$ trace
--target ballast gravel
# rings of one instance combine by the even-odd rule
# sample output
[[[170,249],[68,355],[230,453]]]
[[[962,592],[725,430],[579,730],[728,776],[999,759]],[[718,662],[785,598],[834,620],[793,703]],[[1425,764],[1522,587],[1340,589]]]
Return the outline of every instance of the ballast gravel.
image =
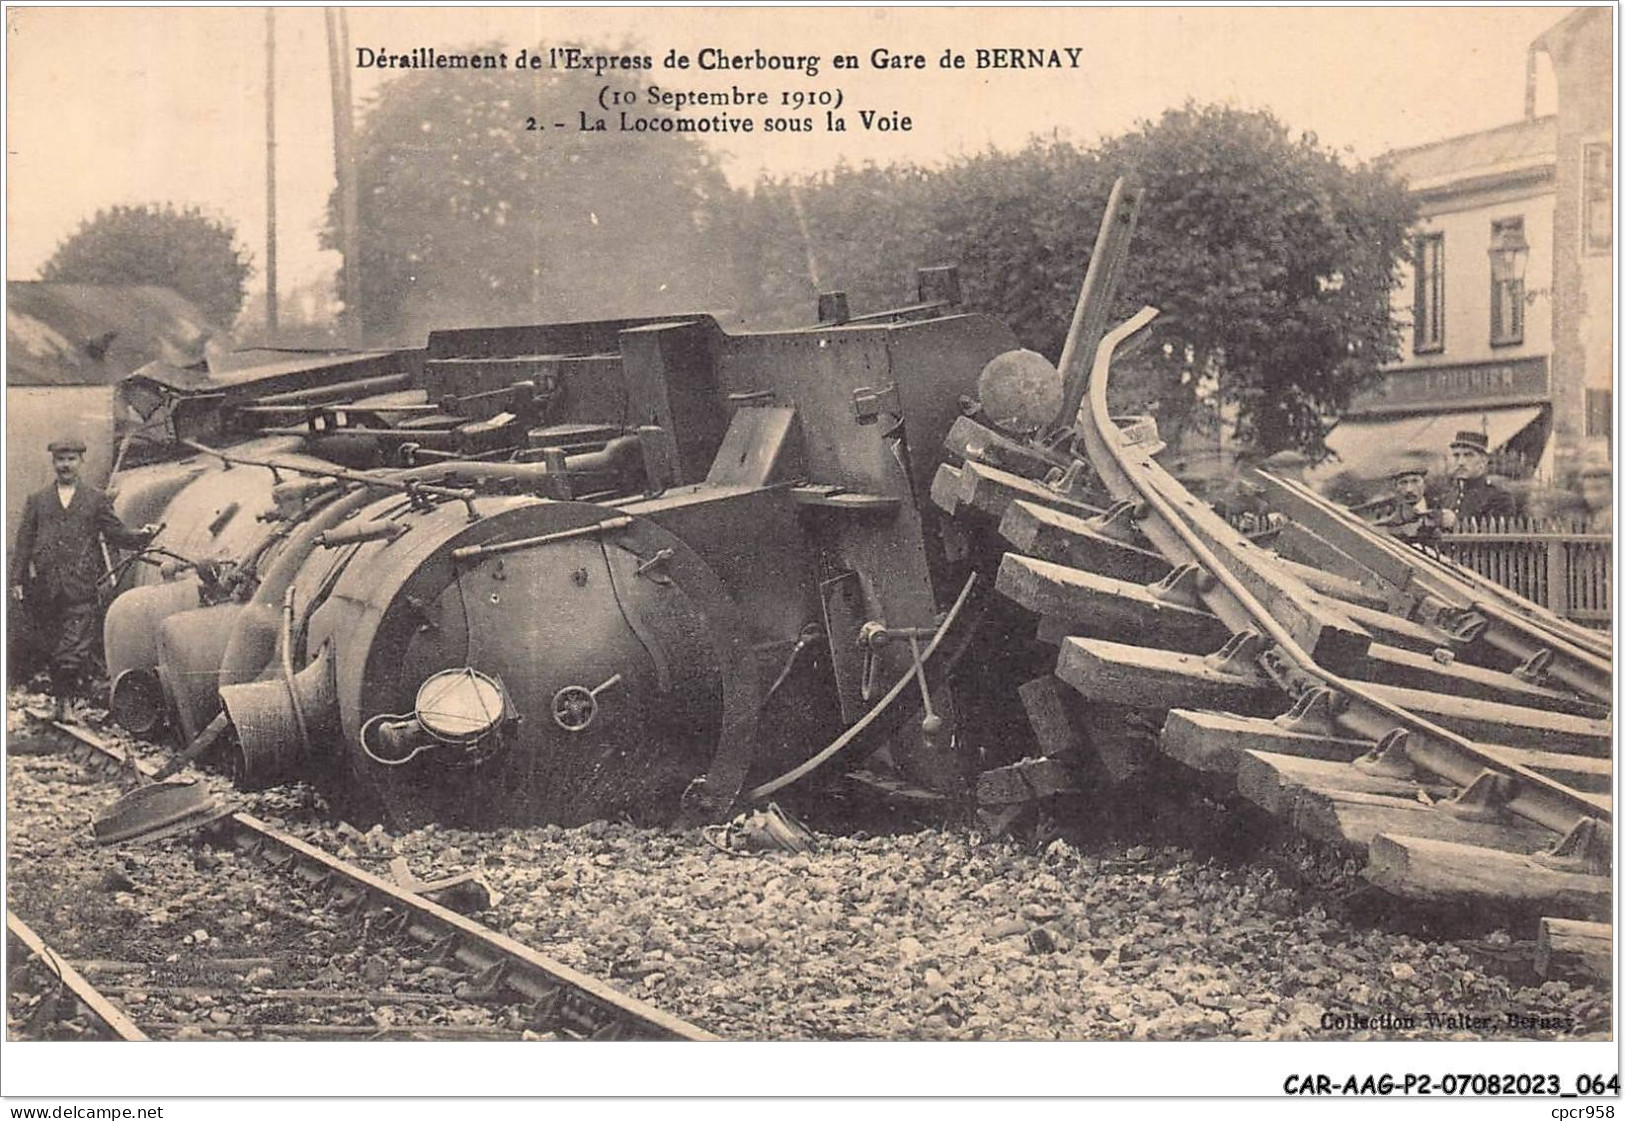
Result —
[[[384,877],[402,862],[422,882],[474,872],[490,891],[475,918],[559,961],[728,1039],[1015,1040],[1220,1039],[1606,1039],[1612,1009],[1606,988],[1534,977],[1531,945],[1499,930],[1458,938],[1417,937],[1362,916],[1341,902],[1348,870],[1325,872],[1328,856],[1302,849],[1288,853],[1304,876],[1277,860],[1225,860],[1168,844],[1059,836],[990,839],[968,829],[936,828],[879,835],[819,835],[814,852],[742,855],[718,850],[696,833],[646,829],[618,823],[473,832],[432,826],[397,836],[332,820],[318,794],[298,785],[238,800],[255,815]],[[82,824],[107,798],[105,783],[66,784],[65,805],[17,805],[19,789],[40,797],[30,769],[64,767],[60,758],[20,756],[9,759],[13,893],[22,861],[39,861],[62,884],[131,883],[139,896],[169,853],[191,850],[188,837],[112,852],[90,844],[42,845],[28,836],[33,813]]]
[[[1559,1039],[1607,1034],[1610,998],[1601,988],[1535,979],[1529,971],[1529,948],[1501,932],[1460,940],[1427,940],[1332,914],[1314,889],[1288,887],[1275,869],[1256,863],[1224,864],[1175,847],[1110,844],[1098,852],[1058,837],[1035,849],[1019,841],[939,829],[880,836],[824,836],[814,853],[735,855],[719,851],[692,835],[601,822],[570,830],[548,827],[481,834],[431,827],[394,838],[382,831],[328,830],[322,840],[362,865],[404,856],[421,880],[475,871],[490,886],[493,903],[479,919],[556,959],[727,1038],[973,1040],[1512,1038]]]

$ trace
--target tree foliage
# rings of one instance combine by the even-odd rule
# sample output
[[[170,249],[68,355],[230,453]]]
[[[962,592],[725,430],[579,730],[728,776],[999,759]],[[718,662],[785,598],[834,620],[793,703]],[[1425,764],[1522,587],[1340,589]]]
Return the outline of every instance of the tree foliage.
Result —
[[[454,324],[642,314],[725,305],[733,300],[732,265],[726,253],[729,190],[709,151],[694,135],[618,131],[618,112],[593,110],[601,80],[566,71],[508,69],[416,71],[391,80],[364,109],[355,140],[359,218],[360,316],[369,337],[409,340],[429,328]],[[629,74],[618,75],[613,88],[636,95],[638,117],[668,115],[646,104],[646,88]],[[322,243],[337,248],[337,198],[335,193]],[[606,117],[607,131],[587,132],[578,127],[584,106],[589,118]],[[504,47],[486,44],[471,53],[495,53]]]
[[[935,194],[932,174],[913,166],[842,165],[815,177],[797,180],[763,180],[740,209],[736,225],[744,250],[736,254],[745,302],[741,312],[755,326],[787,326],[806,322],[812,317],[820,291],[845,290],[854,312],[912,303],[911,269],[930,263],[933,239],[930,223]]]
[[[140,206],[117,206],[98,212],[92,219],[82,222],[77,232],[60,244],[40,273],[46,282],[106,285],[155,285],[173,288],[219,326],[230,327],[244,301],[245,283],[252,271],[248,252],[236,244],[235,228],[227,222],[207,217],[197,207],[179,211],[172,205],[151,204]]]
[[[1348,167],[1310,133],[1295,137],[1268,113],[1188,106],[1101,148],[1102,165],[1127,170],[1148,192],[1123,295],[1129,303],[1154,303],[1162,312],[1155,342],[1138,364],[1154,402],[1175,416],[1215,415],[1234,408],[1237,435],[1265,453],[1293,446],[1317,456],[1324,450],[1325,419],[1345,409],[1352,395],[1376,382],[1381,365],[1399,357],[1399,329],[1390,311],[1390,292],[1409,253],[1406,231],[1414,215],[1402,184],[1367,166]]]
[[[844,167],[811,180],[763,182],[739,227],[752,241],[741,259],[762,272],[744,284],[748,317],[771,321],[789,296],[804,310],[812,284],[808,261],[817,261],[819,285],[849,290],[854,311],[908,302],[911,266],[958,262],[967,305],[1003,318],[1029,346],[1057,359],[1112,181],[1125,174],[1145,189],[1145,200],[1118,297],[1118,319],[1149,303],[1161,309],[1148,345],[1120,364],[1113,395],[1123,408],[1155,411],[1165,435],[1224,423],[1263,453],[1295,446],[1318,456],[1327,423],[1398,354],[1398,328],[1390,316],[1389,291],[1406,256],[1411,208],[1402,186],[1371,166],[1349,166],[1310,135],[1294,136],[1268,112],[1186,106],[1088,151],[1063,142],[1035,143],[1018,153],[983,153],[929,172],[913,167]]]

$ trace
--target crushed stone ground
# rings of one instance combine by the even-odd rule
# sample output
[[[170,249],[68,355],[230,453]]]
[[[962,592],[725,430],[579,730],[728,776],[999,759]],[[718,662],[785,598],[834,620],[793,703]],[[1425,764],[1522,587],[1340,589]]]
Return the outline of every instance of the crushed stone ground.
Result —
[[[1612,1006],[1606,989],[1533,977],[1529,944],[1499,930],[1458,937],[1423,937],[1363,918],[1340,900],[1347,872],[1307,849],[1231,861],[1176,845],[1061,836],[989,840],[967,829],[939,828],[884,834],[821,835],[816,852],[741,856],[720,852],[693,834],[602,822],[567,830],[552,826],[478,833],[431,827],[398,836],[332,821],[320,796],[293,786],[247,800],[250,811],[381,876],[399,856],[424,882],[475,871],[491,889],[492,905],[476,918],[545,954],[729,1039],[1092,1040],[1137,1039],[1606,1039]],[[190,850],[184,838],[123,850],[100,849],[88,840],[88,818],[109,796],[104,780],[60,781],[64,758],[24,755],[8,759],[11,901],[34,909],[24,917],[71,954],[97,957],[96,941],[165,917],[165,935],[184,940],[187,903],[166,899],[159,868]],[[238,917],[247,930],[264,921],[245,886]],[[1360,1028],[1341,1018],[1386,1015],[1383,1026]],[[40,801],[44,769],[63,793]],[[71,898],[99,894],[107,905],[87,911]],[[1506,1026],[1508,1014],[1545,1022],[1542,1028]],[[365,957],[333,965],[341,973],[370,967]],[[70,897],[52,905],[48,887]]]

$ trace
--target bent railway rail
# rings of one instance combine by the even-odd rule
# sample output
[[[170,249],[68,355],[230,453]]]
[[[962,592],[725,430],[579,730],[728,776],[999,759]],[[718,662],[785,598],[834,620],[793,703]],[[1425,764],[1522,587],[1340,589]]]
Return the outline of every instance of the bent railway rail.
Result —
[[[240,853],[258,858],[316,888],[330,893],[337,908],[359,924],[370,919],[372,929],[386,936],[418,943],[435,959],[476,972],[479,988],[503,991],[529,1008],[529,1020],[562,1037],[604,1040],[714,1040],[717,1036],[581,973],[463,915],[353,865],[243,812],[232,812],[213,823]],[[87,729],[31,712],[45,738],[95,771],[137,769],[150,778],[159,769],[124,752]]]
[[[1291,480],[1259,474],[1272,507],[1291,519],[1268,548],[1230,526],[1158,464],[1154,424],[1145,418],[1112,418],[1107,411],[1107,380],[1114,352],[1157,314],[1148,308],[1097,340],[1078,336],[1093,319],[1082,303],[1111,297],[1109,280],[1086,286],[1061,365],[1063,401],[1083,406],[1042,438],[1021,441],[962,417],[948,441],[964,464],[941,467],[932,495],[942,510],[974,528],[996,527],[1006,546],[995,587],[1040,617],[1039,638],[1059,647],[1053,678],[1029,683],[1022,691],[1045,758],[1016,765],[1035,777],[1052,761],[1092,754],[1106,774],[1123,782],[1143,773],[1157,748],[1304,832],[1364,856],[1366,879],[1394,896],[1588,919],[1611,917],[1612,785],[1609,639],[1569,624],[1446,561],[1393,540]],[[1112,269],[1131,226],[1109,208],[1089,271]]]
[[[28,925],[8,908],[6,915],[7,931],[27,948],[31,957],[47,972],[56,978],[62,989],[99,1024],[110,1039],[132,1042],[149,1041],[148,1036],[88,980],[57,953]]]

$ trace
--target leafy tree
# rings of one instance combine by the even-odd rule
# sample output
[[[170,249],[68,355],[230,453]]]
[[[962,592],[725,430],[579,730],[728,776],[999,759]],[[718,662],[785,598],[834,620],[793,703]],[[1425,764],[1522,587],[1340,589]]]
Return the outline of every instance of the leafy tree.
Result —
[[[205,216],[197,207],[178,212],[173,205],[150,204],[141,206],[114,206],[81,223],[77,232],[60,244],[40,273],[47,282],[110,285],[153,285],[168,286],[190,301],[214,323],[229,328],[244,302],[245,283],[252,271],[248,252],[236,244],[236,231],[230,223]]]
[[[415,71],[387,82],[364,110],[355,140],[358,188],[360,295],[358,312],[369,337],[408,340],[430,328],[459,324],[636,314],[726,306],[734,299],[729,256],[730,191],[709,150],[694,133],[619,132],[619,110],[597,109],[597,91],[604,84],[636,99],[628,117],[688,120],[721,112],[703,107],[675,113],[648,103],[647,88],[633,70],[595,79],[590,73],[512,68]],[[338,247],[336,193],[322,244]],[[581,131],[581,113],[606,119],[607,131]],[[495,54],[506,47],[485,44],[470,52]],[[593,48],[588,54],[625,54]]]
[[[737,222],[737,233],[746,250],[737,253],[745,302],[740,311],[751,326],[787,326],[807,323],[813,316],[819,291],[845,290],[855,314],[914,302],[912,269],[930,263],[932,174],[914,166],[841,165],[815,177],[760,181]]]
[[[752,245],[742,259],[793,274],[797,255],[818,260],[823,286],[850,290],[854,311],[906,301],[909,271],[916,265],[957,262],[967,305],[1004,318],[1027,345],[1058,359],[1107,196],[1116,177],[1127,174],[1147,192],[1118,296],[1117,319],[1148,303],[1160,309],[1147,345],[1118,364],[1113,403],[1127,410],[1152,410],[1166,438],[1224,423],[1264,454],[1289,446],[1321,455],[1326,424],[1398,354],[1398,326],[1390,315],[1389,292],[1408,253],[1406,230],[1413,216],[1404,188],[1376,167],[1348,165],[1311,135],[1295,136],[1268,112],[1186,106],[1088,151],[1063,142],[1034,143],[1016,153],[985,152],[928,172],[913,167],[841,169],[814,179],[759,185],[741,225]],[[745,287],[759,302],[783,298],[785,286],[760,277]],[[784,201],[799,194],[803,223]]]
[[[1122,296],[1127,304],[1150,303],[1162,309],[1154,345],[1135,363],[1161,416],[1193,419],[1234,411],[1237,435],[1264,453],[1295,446],[1317,458],[1324,453],[1325,421],[1380,377],[1380,366],[1399,357],[1399,325],[1391,316],[1390,293],[1409,254],[1407,232],[1415,213],[1402,184],[1370,165],[1350,167],[1311,134],[1294,135],[1269,113],[1188,105],[1101,147],[1101,166],[1129,171],[1147,190]]]

